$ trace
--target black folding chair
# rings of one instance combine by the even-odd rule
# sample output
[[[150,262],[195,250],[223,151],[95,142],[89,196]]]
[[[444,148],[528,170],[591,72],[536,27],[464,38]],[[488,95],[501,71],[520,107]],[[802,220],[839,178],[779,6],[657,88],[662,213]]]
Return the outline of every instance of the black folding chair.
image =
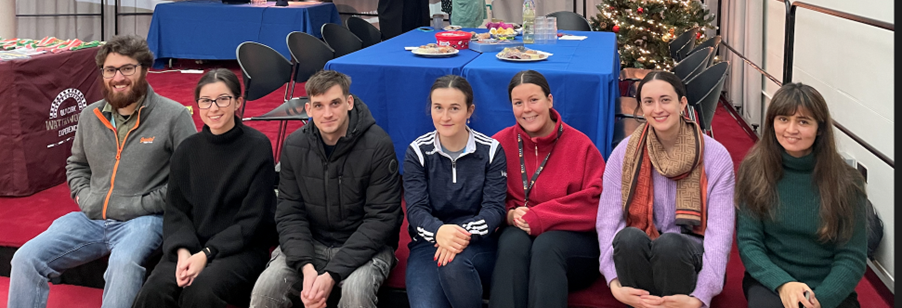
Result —
[[[702,42],[694,47],[689,53],[690,56],[697,51],[712,46],[713,50],[709,57],[707,66],[710,66],[714,64],[714,58],[720,43],[722,39],[720,35],[716,36]]]
[[[573,12],[569,11],[560,11],[552,13],[545,15],[548,17],[556,17],[558,30],[592,31],[589,21],[583,16]]]
[[[330,60],[334,58],[334,51],[323,41],[307,33],[298,31],[295,31],[288,34],[286,38],[286,43],[291,55],[291,61],[294,71],[290,83],[289,92],[293,97],[295,84],[305,82],[316,72],[323,69],[326,63]],[[307,97],[301,97],[302,99]]]
[[[681,61],[674,67],[672,72],[684,82],[684,83],[701,72],[708,67],[708,61],[713,51],[713,47],[707,47],[691,54],[682,61]]]
[[[287,121],[294,120],[299,120],[306,124],[308,117],[304,109],[304,104],[300,99],[288,97],[288,88],[283,96],[283,103],[274,109],[262,115],[250,117],[243,117],[246,105],[271,93],[288,83],[292,76],[292,65],[286,58],[270,47],[256,42],[243,42],[236,48],[236,56],[244,78],[245,88],[245,102],[241,110],[242,121],[281,121],[276,142],[276,150],[273,157],[278,163],[283,140],[287,135]]]
[[[321,32],[324,40],[335,52],[335,58],[354,52],[363,48],[363,44],[361,40],[348,29],[340,25],[331,23],[327,23],[322,25]]]
[[[698,28],[692,28],[676,37],[669,45],[669,49],[671,58],[676,62],[678,62],[685,58],[694,47]]]
[[[378,29],[370,23],[360,17],[352,16],[346,21],[346,25],[349,30],[362,41],[362,49],[381,42],[382,35],[379,29]]]
[[[729,66],[729,62],[719,62],[703,71],[691,79],[686,82],[689,115],[690,119],[698,122],[704,132],[713,137],[713,131],[711,127],[711,122],[713,119]]]

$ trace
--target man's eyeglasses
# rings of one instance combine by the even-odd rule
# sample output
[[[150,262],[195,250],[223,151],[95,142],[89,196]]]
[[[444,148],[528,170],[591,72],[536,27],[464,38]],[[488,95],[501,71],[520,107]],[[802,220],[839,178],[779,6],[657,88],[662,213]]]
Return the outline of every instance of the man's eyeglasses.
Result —
[[[225,95],[219,97],[215,99],[207,98],[201,98],[197,100],[198,108],[203,109],[207,109],[211,108],[214,102],[220,108],[225,108],[229,106],[233,98],[234,97]]]
[[[121,72],[123,76],[129,76],[133,75],[137,70],[136,68],[141,65],[130,64],[126,64],[117,68],[113,67],[106,67],[101,69],[102,75],[104,79],[110,79],[114,77],[117,71]]]

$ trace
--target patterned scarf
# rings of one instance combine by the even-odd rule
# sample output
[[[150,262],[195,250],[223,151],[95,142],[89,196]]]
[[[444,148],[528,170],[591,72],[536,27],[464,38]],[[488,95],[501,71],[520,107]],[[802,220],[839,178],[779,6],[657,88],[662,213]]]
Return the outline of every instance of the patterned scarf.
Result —
[[[707,210],[707,180],[703,166],[704,139],[698,124],[681,118],[677,140],[671,153],[666,153],[662,145],[647,123],[640,125],[632,134],[628,142],[622,170],[622,206],[627,225],[641,229],[652,239],[656,239],[660,234],[654,224],[654,195],[651,168],[655,168],[657,172],[677,182],[676,211],[676,224],[682,227],[683,233],[692,233],[703,236],[706,228]]]

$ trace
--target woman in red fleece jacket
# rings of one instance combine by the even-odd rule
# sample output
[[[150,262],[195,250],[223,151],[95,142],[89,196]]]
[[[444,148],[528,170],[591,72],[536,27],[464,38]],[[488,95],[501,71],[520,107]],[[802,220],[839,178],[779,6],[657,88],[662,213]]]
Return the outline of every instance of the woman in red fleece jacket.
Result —
[[[587,287],[599,277],[598,260],[599,252],[595,224],[605,163],[599,151],[586,135],[563,122],[560,116],[553,108],[553,98],[547,81],[544,76],[532,70],[518,72],[511,80],[508,90],[517,124],[502,130],[492,137],[502,144],[507,160],[506,226],[502,229],[498,244],[497,260],[493,274],[490,307],[566,307],[568,291]]]

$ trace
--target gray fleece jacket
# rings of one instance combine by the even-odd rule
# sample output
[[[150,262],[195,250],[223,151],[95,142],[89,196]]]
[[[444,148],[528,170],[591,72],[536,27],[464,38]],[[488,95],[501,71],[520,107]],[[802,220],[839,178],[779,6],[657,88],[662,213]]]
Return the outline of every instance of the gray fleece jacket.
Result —
[[[182,140],[198,131],[186,107],[157,93],[149,86],[144,103],[133,115],[138,117],[134,127],[128,133],[120,146],[117,140],[116,132],[111,123],[111,113],[102,111],[107,100],[101,100],[90,105],[81,113],[70,157],[66,160],[67,180],[73,200],[77,197],[80,209],[90,219],[110,219],[122,221],[145,215],[163,213],[170,167],[170,157]]]

